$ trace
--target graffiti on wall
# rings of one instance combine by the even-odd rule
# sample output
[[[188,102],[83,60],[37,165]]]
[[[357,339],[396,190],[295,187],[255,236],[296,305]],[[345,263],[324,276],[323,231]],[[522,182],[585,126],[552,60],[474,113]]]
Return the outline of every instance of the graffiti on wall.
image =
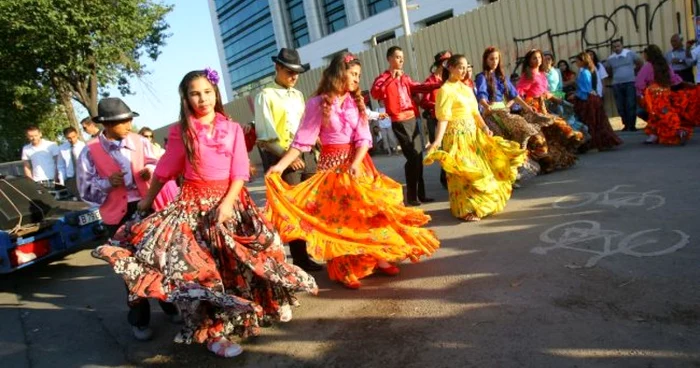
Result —
[[[523,61],[523,57],[531,48],[558,51],[559,59],[566,57],[571,58],[579,52],[589,49],[606,51],[602,54],[608,54],[611,49],[611,45],[614,40],[622,39],[626,47],[640,51],[649,44],[654,30],[655,20],[659,20],[664,8],[671,9],[672,2],[668,0],[662,0],[655,4],[645,3],[633,7],[629,5],[621,5],[608,14],[598,14],[591,17],[579,28],[558,32],[554,32],[550,29],[538,34],[523,38],[514,38],[515,53],[517,61],[515,69],[517,69]],[[622,36],[619,24],[626,19],[632,25],[639,36],[635,43],[625,41]],[[681,34],[682,16],[678,11],[675,18],[677,32]],[[573,34],[576,39],[575,43],[568,42]]]

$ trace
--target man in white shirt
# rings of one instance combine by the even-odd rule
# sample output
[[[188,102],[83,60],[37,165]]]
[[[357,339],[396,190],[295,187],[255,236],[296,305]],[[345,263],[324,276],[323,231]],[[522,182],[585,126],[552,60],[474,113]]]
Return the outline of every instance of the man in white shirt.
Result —
[[[26,129],[26,134],[27,138],[30,143],[23,147],[21,159],[23,160],[25,176],[39,183],[48,187],[52,187],[57,179],[57,160],[59,153],[58,146],[53,142],[42,139],[42,135],[39,129],[35,126],[31,126]]]
[[[85,145],[85,143],[79,140],[78,131],[73,127],[68,127],[63,130],[63,134],[66,139],[66,142],[59,146],[58,170],[59,182],[62,183],[73,196],[80,199],[77,181],[76,163]]]
[[[693,67],[694,63],[692,57],[689,57],[687,52],[683,45],[683,37],[679,34],[674,34],[671,38],[670,43],[671,41],[672,48],[665,56],[667,61],[676,74],[682,78],[685,82],[692,83],[694,82]]]
[[[378,125],[380,129],[382,134],[383,140],[382,140],[385,151],[390,155],[393,153],[397,153],[397,145],[398,147],[397,139],[394,134],[392,128],[392,124],[391,120],[386,113],[386,110],[382,102],[380,100],[380,106],[377,111],[381,115],[378,121]]]
[[[696,70],[695,81],[696,84],[700,84],[700,45],[696,44],[696,40],[689,40],[686,45],[686,51],[687,57],[691,59],[696,66]]]

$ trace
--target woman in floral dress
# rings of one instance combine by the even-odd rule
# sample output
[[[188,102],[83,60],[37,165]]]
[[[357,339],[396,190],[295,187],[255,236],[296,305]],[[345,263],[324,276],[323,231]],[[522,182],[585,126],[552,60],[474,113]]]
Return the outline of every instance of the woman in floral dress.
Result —
[[[518,92],[533,109],[533,113],[526,111],[524,118],[533,123],[545,116],[552,121],[541,128],[547,143],[548,154],[551,159],[551,166],[542,169],[546,172],[556,170],[565,169],[575,164],[577,150],[583,142],[583,134],[571,128],[567,122],[555,115],[549,114],[546,105],[546,101],[554,97],[549,91],[548,82],[543,61],[542,51],[535,49],[528,51],[525,57],[525,62],[522,67],[521,77],[516,86]]]
[[[677,75],[669,65],[658,45],[649,45],[644,51],[645,63],[638,73],[636,79],[635,84],[640,104],[647,112],[649,116],[645,130],[648,137],[645,143],[649,144],[658,143],[668,145],[683,145],[689,140],[693,133],[693,127],[700,124],[700,87],[684,84],[682,78]]]
[[[356,289],[361,286],[360,279],[377,272],[394,276],[400,272],[395,264],[406,259],[416,262],[422,256],[430,256],[440,245],[432,231],[420,227],[431,219],[420,210],[404,206],[401,185],[376,170],[367,152],[372,141],[362,96],[359,89],[360,61],[351,54],[343,53],[336,56],[324,72],[314,97],[307,102],[305,113],[290,149],[277,165],[272,166],[266,179],[267,191],[268,215],[285,239],[302,239],[306,241],[309,255],[320,261],[326,261],[329,277],[349,288]],[[280,175],[302,152],[310,150],[319,138],[322,145],[317,174],[301,184],[290,186],[282,181]]]
[[[174,303],[179,307],[185,325],[176,338],[176,342],[206,342],[209,350],[222,357],[232,357],[241,353],[242,348],[231,339],[259,334],[259,327],[274,320],[287,321],[291,319],[291,306],[296,304],[295,291],[317,292],[315,280],[299,268],[287,263],[280,237],[255,206],[243,184],[249,177],[249,164],[242,128],[225,116],[217,86],[218,74],[209,69],[187,73],[179,86],[181,101],[180,122],[170,129],[167,150],[157,165],[148,194],[138,205],[140,211],[145,211],[151,207],[156,194],[165,183],[184,172],[184,182],[180,196],[162,210],[142,220],[128,223],[119,230],[110,244],[98,247],[92,255],[107,261],[126,282],[131,298],[141,297],[152,298]]]
[[[520,148],[520,142],[506,141],[501,137],[494,137],[479,113],[478,106],[472,89],[462,82],[467,69],[467,59],[462,55],[453,55],[448,61],[443,85],[438,92],[435,108],[438,124],[435,141],[430,144],[424,162],[428,165],[438,160],[447,173],[450,208],[453,216],[468,221],[477,221],[486,216],[502,211],[512,192],[512,185],[516,179],[518,166],[522,165],[526,158],[526,151]]]

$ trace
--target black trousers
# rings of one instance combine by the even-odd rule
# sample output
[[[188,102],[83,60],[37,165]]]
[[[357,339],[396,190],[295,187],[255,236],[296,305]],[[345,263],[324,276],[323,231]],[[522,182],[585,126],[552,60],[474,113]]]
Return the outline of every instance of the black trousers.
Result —
[[[142,327],[148,326],[150,322],[150,305],[148,299],[144,298],[140,298],[132,302],[127,301],[127,305],[129,306],[129,311],[127,317],[128,322],[133,326]],[[138,201],[127,203],[127,211],[118,225],[105,225],[109,238],[113,237],[117,230],[136,213]],[[159,301],[161,308],[166,314],[171,315],[177,314],[177,309],[174,304]],[[128,287],[125,285],[128,295]]]
[[[428,114],[425,114],[423,117],[428,116],[426,119],[429,138],[429,144],[435,141],[437,127],[438,119]],[[447,184],[446,173],[441,167],[440,174],[440,181],[442,186],[446,188]]]
[[[403,154],[406,159],[404,167],[407,188],[406,201],[413,201],[426,197],[423,173],[422,152],[423,150],[419,128],[415,118],[404,121],[396,122],[392,122],[392,129],[399,142]]]
[[[302,152],[300,158],[304,161],[305,167],[299,170],[294,170],[288,167],[281,175],[283,180],[290,185],[296,185],[308,179],[316,173],[317,169],[317,163],[314,151],[310,152]],[[289,242],[290,253],[292,257],[294,264],[298,265],[309,260],[308,253],[306,247],[306,242],[302,240],[293,240]],[[280,158],[271,153],[264,150],[261,150],[263,165],[268,165],[268,167],[276,164]]]
[[[695,78],[693,72],[693,68],[691,67],[692,68],[682,69],[684,70],[675,71],[677,75],[681,77],[684,81],[693,84],[695,84]]]

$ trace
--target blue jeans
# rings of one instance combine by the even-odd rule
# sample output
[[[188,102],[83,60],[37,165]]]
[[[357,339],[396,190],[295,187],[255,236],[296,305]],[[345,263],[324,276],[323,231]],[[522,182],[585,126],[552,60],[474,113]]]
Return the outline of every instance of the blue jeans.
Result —
[[[612,87],[617,109],[626,130],[635,130],[637,105],[636,100],[636,90],[633,82],[629,82],[627,83],[613,84]]]

